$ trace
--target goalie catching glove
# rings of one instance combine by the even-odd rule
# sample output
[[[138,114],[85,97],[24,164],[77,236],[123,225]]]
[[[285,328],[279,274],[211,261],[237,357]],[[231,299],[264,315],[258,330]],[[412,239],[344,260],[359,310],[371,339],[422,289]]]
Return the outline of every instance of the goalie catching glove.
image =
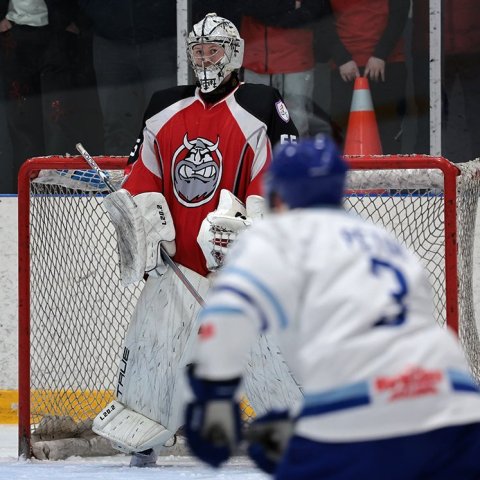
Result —
[[[203,461],[216,469],[232,455],[240,440],[240,433],[241,423],[239,402],[235,398],[240,382],[240,378],[222,381],[214,381],[202,379],[195,376],[195,366],[189,366],[187,373],[190,386],[195,398],[186,407],[185,432],[187,441],[192,452]]]
[[[261,196],[252,195],[247,198],[246,206],[228,190],[222,189],[220,193],[220,197],[218,206],[216,210],[208,214],[202,223],[198,234],[197,241],[201,248],[206,260],[207,268],[211,271],[215,271],[223,265],[224,258],[232,242],[235,241],[239,233],[240,233],[252,224],[254,220],[263,216],[264,208],[264,200]]]
[[[126,286],[139,281],[143,278],[145,272],[153,276],[161,276],[167,268],[161,256],[160,245],[162,244],[170,256],[175,255],[175,229],[168,205],[163,195],[157,192],[142,193],[133,198],[127,190],[121,189],[106,196],[103,203],[104,207],[108,213],[116,231],[117,241],[120,260],[120,268],[122,284]]]

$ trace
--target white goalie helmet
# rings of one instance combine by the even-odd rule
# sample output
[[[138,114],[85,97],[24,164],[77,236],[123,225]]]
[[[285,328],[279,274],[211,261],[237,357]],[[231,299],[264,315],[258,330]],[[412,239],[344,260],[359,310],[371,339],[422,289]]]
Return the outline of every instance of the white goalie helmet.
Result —
[[[244,41],[240,37],[238,30],[232,22],[214,13],[208,13],[201,21],[194,25],[187,38],[187,53],[192,67],[199,82],[201,91],[207,93],[216,89],[230,73],[241,68],[243,60],[244,48]]]

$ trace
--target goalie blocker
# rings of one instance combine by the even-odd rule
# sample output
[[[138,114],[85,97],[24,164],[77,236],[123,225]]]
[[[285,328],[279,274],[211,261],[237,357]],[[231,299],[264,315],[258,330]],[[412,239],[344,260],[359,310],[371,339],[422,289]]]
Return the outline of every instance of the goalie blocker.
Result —
[[[167,268],[162,259],[159,246],[163,244],[167,252],[171,256],[175,255],[175,230],[172,217],[167,203],[162,193],[150,192],[137,195],[133,198],[127,190],[121,189],[108,195],[104,200],[104,207],[108,213],[116,231],[118,249],[120,261],[120,268],[122,283],[126,286],[140,281],[146,272],[151,276],[159,276],[165,272]]]

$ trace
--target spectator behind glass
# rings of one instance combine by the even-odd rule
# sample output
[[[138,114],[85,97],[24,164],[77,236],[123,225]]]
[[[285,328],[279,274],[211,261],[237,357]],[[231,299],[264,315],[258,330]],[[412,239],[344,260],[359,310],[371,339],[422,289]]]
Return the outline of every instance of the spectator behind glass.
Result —
[[[7,168],[7,166],[13,163],[12,158],[12,148],[7,124],[6,101],[6,97],[4,91],[4,89],[0,88],[0,164],[4,173]],[[0,193],[10,193],[12,192],[7,184],[9,179],[2,175],[0,182]],[[3,86],[3,76],[4,68],[2,65],[2,57],[0,54],[0,86]]]
[[[314,80],[313,22],[325,14],[325,2],[318,0],[265,0],[261,1],[243,0],[239,11],[243,14],[241,22],[241,34],[245,41],[244,78],[246,82],[270,85],[278,89],[282,95],[301,136],[309,135],[309,117],[312,118],[312,103]]]
[[[13,160],[6,165],[3,163],[0,190],[5,193],[15,193],[17,189],[17,175],[20,165],[29,157],[48,154],[63,154],[74,151],[75,139],[75,127],[69,102],[69,93],[72,83],[72,72],[69,56],[69,36],[79,31],[74,22],[76,13],[74,0],[0,0],[0,54],[2,62],[2,73],[7,103],[7,123],[13,151]]]
[[[104,119],[105,143],[105,153],[111,155],[125,155],[129,153],[141,126],[145,110],[152,95],[156,91],[176,85],[177,63],[176,30],[176,3],[171,0],[79,0],[80,5],[93,22],[94,39],[93,44],[94,64],[100,101]]]
[[[240,14],[242,0],[230,0],[227,2],[224,0],[191,0],[192,10],[192,25],[198,22],[204,18],[206,14],[213,12],[222,17],[227,18],[235,25],[238,30],[240,30],[241,18],[241,12]]]
[[[442,154],[451,161],[464,162],[480,156],[480,138],[478,134],[480,127],[480,10],[478,0],[446,0],[442,5],[443,18],[442,29],[443,50],[442,143]],[[413,5],[413,36],[412,45],[415,105],[417,109],[417,135],[415,149],[415,153],[430,153],[429,96],[429,0],[414,0]],[[454,81],[458,81],[460,95],[454,95]]]
[[[324,40],[330,47],[335,66],[331,78],[331,117],[346,131],[353,90],[354,80],[362,75],[368,77],[384,154],[401,153],[401,141],[402,121],[405,111],[405,94],[407,74],[402,34],[407,20],[410,2],[405,0],[329,0],[333,11],[332,21],[324,33]]]

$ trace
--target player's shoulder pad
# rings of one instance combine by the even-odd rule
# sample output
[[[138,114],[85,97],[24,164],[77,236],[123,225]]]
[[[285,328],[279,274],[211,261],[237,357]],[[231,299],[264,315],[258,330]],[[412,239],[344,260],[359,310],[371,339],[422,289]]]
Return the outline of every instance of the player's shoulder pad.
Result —
[[[150,102],[145,112],[144,121],[152,117],[161,111],[178,101],[193,96],[196,89],[196,85],[184,85],[182,86],[178,86],[158,91],[152,95]]]
[[[283,105],[283,101],[277,89],[266,85],[246,83],[240,86],[235,93],[235,97],[240,106],[265,123],[268,124],[272,116],[272,108],[277,108],[277,104],[281,111],[281,105]],[[288,122],[287,118],[283,119]]]

